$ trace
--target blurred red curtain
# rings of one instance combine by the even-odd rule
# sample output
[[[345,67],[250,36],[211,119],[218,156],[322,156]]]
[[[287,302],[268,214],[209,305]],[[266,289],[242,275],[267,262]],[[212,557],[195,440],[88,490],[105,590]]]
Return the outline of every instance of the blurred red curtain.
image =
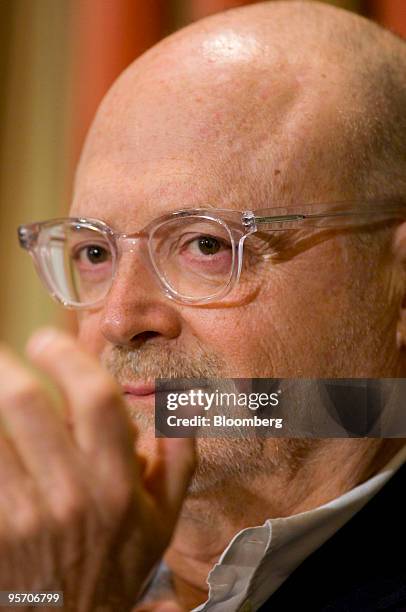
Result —
[[[189,21],[194,21],[209,15],[232,8],[255,3],[259,0],[193,0],[188,4],[189,8],[187,12],[187,17]]]
[[[73,122],[72,164],[76,164],[86,133],[100,101],[116,77],[139,55],[158,41],[165,34],[166,8],[168,4],[165,0],[94,0],[75,0],[72,4],[72,29],[74,34],[73,61],[72,108],[74,113]]]
[[[367,7],[368,15],[370,16],[383,25],[400,35],[406,37],[406,0],[369,0]]]

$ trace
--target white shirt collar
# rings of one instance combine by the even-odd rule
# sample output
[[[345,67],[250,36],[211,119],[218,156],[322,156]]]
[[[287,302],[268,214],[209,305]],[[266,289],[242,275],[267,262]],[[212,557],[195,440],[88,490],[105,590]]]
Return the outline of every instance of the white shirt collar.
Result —
[[[258,609],[305,559],[325,542],[360,510],[387,482],[406,460],[406,444],[380,471],[368,480],[328,503],[311,510],[287,517],[268,519],[263,525],[241,530],[230,542],[208,575],[209,595],[206,602],[195,608],[193,612],[248,612]],[[153,581],[151,591],[161,581],[168,587],[170,580],[170,573],[163,562]]]

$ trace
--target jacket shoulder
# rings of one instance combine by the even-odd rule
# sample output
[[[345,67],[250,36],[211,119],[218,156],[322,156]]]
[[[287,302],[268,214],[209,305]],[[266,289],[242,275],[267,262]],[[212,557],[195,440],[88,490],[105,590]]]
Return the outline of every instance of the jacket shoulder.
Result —
[[[406,532],[405,519],[406,465],[403,465],[373,498],[324,544],[310,555],[288,578],[260,609],[261,612],[280,612],[292,609],[308,608],[315,612],[371,612],[377,610],[396,611],[406,611]]]

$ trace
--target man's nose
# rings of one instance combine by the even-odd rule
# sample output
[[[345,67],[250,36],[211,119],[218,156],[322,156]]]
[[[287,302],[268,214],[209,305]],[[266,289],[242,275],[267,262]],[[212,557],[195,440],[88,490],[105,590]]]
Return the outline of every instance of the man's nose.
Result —
[[[131,250],[121,256],[112,286],[105,299],[101,321],[101,332],[108,342],[117,345],[123,345],[135,347],[157,338],[173,339],[180,335],[181,329],[181,317],[178,306],[166,296],[158,284],[150,265],[142,255]]]

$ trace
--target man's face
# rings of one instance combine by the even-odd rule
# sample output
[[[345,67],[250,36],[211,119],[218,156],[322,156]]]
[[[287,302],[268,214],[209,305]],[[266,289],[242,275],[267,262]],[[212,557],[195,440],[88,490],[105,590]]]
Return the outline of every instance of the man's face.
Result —
[[[332,109],[340,104],[338,78],[334,87],[320,82],[315,74],[282,61],[274,71],[262,64],[253,38],[252,47],[243,46],[236,35],[228,34],[228,55],[220,51],[225,41],[217,35],[203,36],[184,50],[182,39],[148,55],[118,81],[103,104],[90,132],[78,172],[71,215],[102,219],[118,232],[136,232],[160,214],[189,207],[210,207],[243,210],[290,204],[356,199],[351,186],[340,179],[340,161],[331,149],[341,126],[334,124]],[[344,377],[400,375],[393,351],[397,312],[388,300],[391,279],[388,264],[374,260],[356,235],[348,232],[313,237],[276,263],[265,259],[252,270],[244,270],[237,299],[225,298],[222,302],[193,307],[168,300],[138,254],[126,252],[121,258],[114,284],[102,308],[80,313],[79,337],[123,383],[147,382],[158,376],[199,377]],[[139,424],[152,434],[152,403],[145,399],[130,399],[130,408]],[[218,453],[232,453],[232,446],[218,445]],[[216,440],[206,444],[214,450]]]

